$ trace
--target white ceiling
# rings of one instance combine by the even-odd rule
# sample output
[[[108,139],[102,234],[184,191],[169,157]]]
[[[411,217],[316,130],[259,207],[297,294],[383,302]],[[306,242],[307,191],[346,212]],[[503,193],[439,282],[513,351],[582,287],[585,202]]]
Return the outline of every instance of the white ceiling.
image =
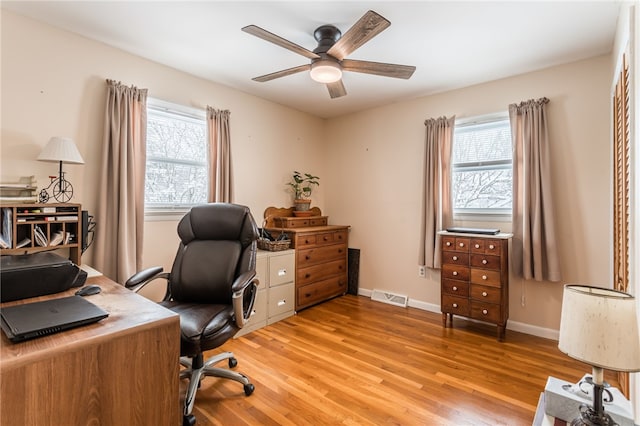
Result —
[[[612,50],[620,1],[349,1],[130,1],[3,1],[2,8],[54,25],[200,77],[321,117],[332,117],[376,106],[489,81],[607,53]],[[309,59],[240,31],[243,26],[254,24],[311,50],[317,46],[312,34],[319,25],[334,24],[344,33],[370,8],[391,21],[391,26],[350,55],[350,59],[413,65],[417,68],[410,81],[356,73],[345,73],[343,79],[348,95],[331,100],[324,85],[312,81],[306,72],[263,83],[254,82],[250,78],[307,63]]]

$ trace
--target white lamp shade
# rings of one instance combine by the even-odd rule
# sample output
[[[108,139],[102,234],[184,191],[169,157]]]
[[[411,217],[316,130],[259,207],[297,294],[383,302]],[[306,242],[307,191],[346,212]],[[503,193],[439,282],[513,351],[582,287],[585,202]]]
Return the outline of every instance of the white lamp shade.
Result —
[[[84,161],[72,139],[65,137],[52,137],[36,159],[40,161],[57,162],[63,161],[61,162],[76,164],[84,164]]]
[[[337,81],[341,79],[342,75],[342,71],[339,64],[333,61],[329,60],[322,59],[314,62],[311,66],[310,75],[312,79],[318,82],[323,83],[332,83]]]
[[[631,295],[610,289],[578,285],[566,285],[564,289],[558,349],[575,359],[582,361],[592,366],[618,371],[640,371],[640,338],[636,308],[636,300]]]

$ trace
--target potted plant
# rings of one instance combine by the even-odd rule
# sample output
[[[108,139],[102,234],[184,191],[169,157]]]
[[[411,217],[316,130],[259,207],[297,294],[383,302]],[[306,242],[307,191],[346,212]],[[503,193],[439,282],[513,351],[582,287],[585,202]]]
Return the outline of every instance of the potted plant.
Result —
[[[306,173],[301,173],[294,170],[291,181],[287,183],[292,189],[294,196],[295,211],[308,211],[310,206],[311,200],[309,198],[312,192],[314,186],[319,186],[319,177]]]

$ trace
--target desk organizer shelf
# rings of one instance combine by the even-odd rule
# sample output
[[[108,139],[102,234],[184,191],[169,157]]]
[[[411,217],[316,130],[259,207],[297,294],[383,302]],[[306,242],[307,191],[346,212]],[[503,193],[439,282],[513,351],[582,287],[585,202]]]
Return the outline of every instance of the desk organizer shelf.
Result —
[[[64,203],[56,204],[14,204],[2,203],[0,207],[1,217],[0,240],[0,255],[6,255],[25,254],[56,249],[69,249],[69,259],[77,265],[81,265],[81,236],[82,232],[81,223],[81,205]]]

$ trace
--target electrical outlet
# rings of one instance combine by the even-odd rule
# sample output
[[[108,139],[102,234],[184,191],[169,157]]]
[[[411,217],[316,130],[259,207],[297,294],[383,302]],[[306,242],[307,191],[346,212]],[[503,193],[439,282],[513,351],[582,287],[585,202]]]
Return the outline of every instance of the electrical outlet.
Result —
[[[426,277],[426,267],[422,265],[419,265],[418,268],[418,276],[421,277]]]

